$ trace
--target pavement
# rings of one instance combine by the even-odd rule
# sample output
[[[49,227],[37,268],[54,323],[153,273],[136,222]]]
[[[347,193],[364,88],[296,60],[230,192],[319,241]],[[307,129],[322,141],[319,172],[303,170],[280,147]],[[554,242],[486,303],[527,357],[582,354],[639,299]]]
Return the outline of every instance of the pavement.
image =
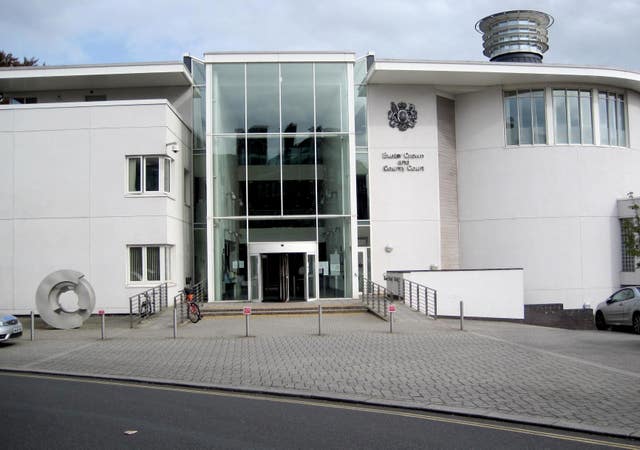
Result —
[[[367,313],[323,314],[322,335],[318,335],[318,318],[313,315],[250,316],[249,337],[245,337],[245,320],[243,316],[207,317],[197,324],[185,323],[178,326],[178,338],[173,338],[172,309],[130,330],[128,317],[106,317],[106,339],[102,341],[98,317],[92,317],[82,328],[74,330],[53,330],[36,321],[35,340],[30,341],[29,318],[22,319],[25,330],[23,337],[9,344],[0,344],[0,370],[74,375],[309,397],[454,413],[640,439],[640,336],[625,332],[563,330],[506,322],[465,320],[464,331],[460,331],[458,321],[451,319],[432,320],[399,305],[390,334],[389,323]]]

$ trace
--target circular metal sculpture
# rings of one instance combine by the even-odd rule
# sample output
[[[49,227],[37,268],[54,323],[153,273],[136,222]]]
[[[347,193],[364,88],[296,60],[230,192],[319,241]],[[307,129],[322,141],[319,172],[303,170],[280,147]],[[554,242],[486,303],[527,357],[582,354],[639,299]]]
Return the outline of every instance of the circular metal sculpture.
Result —
[[[402,102],[394,103],[396,102],[391,102],[391,108],[388,113],[389,127],[396,128],[401,131],[405,131],[409,128],[413,128],[417,121],[417,113],[414,104]]]
[[[80,327],[91,314],[95,306],[95,294],[93,289],[82,273],[72,270],[60,270],[50,274],[42,280],[36,292],[36,304],[39,315],[48,325],[60,329],[68,329]],[[70,305],[61,301],[61,295],[72,290],[77,295],[78,301]]]

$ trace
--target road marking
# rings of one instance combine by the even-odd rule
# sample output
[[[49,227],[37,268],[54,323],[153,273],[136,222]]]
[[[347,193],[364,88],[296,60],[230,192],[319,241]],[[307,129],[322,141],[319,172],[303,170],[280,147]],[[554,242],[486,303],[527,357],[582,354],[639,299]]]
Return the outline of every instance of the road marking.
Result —
[[[122,381],[90,379],[67,376],[4,372],[0,372],[0,375],[22,377],[71,381],[96,384],[143,388],[147,389],[188,393],[215,396],[255,400],[334,409],[371,413],[418,419],[428,421],[468,426],[547,438],[622,449],[635,450],[640,450],[640,446],[635,445],[542,431],[525,429],[516,426],[498,425],[479,422],[469,419],[449,418],[431,415],[427,413],[416,413],[387,409],[382,406],[378,407],[358,406],[354,405],[329,403],[331,400],[324,401],[274,397],[270,395],[219,391],[213,389],[192,387],[183,387],[148,384],[132,381]],[[486,420],[498,420],[490,418]]]

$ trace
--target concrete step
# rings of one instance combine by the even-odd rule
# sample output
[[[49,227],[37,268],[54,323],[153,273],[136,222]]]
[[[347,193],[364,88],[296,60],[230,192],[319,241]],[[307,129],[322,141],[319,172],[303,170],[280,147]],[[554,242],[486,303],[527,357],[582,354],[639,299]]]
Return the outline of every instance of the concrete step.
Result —
[[[251,303],[247,302],[235,303],[226,303],[218,302],[201,304],[200,308],[203,316],[227,316],[242,315],[244,306],[251,306],[253,315],[314,315],[318,313],[318,305],[321,304],[323,314],[347,313],[358,313],[367,312],[366,306],[357,300],[338,300],[339,301],[303,302],[271,303]]]

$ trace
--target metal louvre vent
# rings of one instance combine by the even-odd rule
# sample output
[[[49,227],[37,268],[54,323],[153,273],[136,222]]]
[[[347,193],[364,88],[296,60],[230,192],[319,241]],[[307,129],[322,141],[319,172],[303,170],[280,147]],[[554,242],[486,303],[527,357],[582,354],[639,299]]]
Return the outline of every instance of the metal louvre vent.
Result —
[[[482,19],[476,23],[476,30],[483,35],[484,54],[492,61],[513,62],[531,62],[538,63],[542,62],[542,56],[548,49],[548,29],[553,23],[553,17],[545,13],[531,10],[515,10],[493,14]]]

